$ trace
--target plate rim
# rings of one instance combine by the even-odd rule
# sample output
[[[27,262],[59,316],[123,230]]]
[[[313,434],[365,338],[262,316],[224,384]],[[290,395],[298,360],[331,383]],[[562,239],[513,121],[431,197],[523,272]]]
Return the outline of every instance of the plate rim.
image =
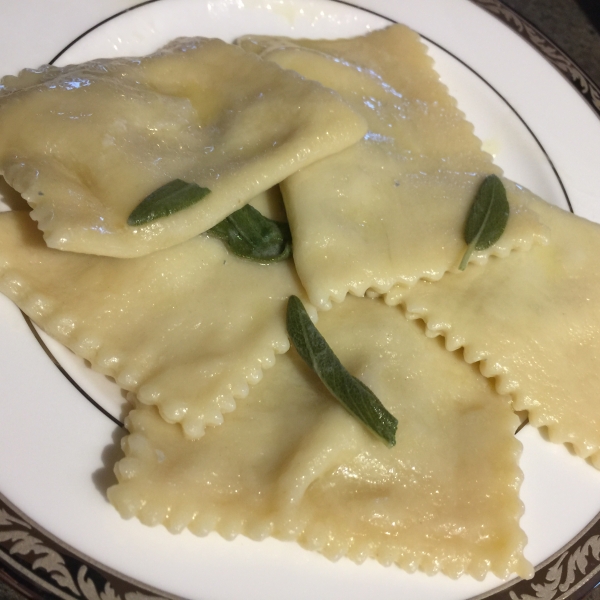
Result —
[[[147,600],[177,600],[181,598],[148,585],[104,565],[60,540],[13,505],[0,491],[0,540],[0,568],[13,576],[0,578],[29,586],[28,592],[44,594],[39,598],[47,598],[48,592],[59,598],[96,598],[109,591],[119,600],[132,593],[143,594]],[[600,581],[600,512],[590,523],[559,550],[536,567],[534,578],[529,580],[514,579],[469,600],[527,600],[549,596],[557,600],[576,600],[581,598]],[[523,39],[560,73],[585,101],[594,114],[600,119],[600,89],[588,75],[569,56],[525,18],[499,0],[468,0],[473,4],[493,16]],[[144,0],[96,23],[67,44],[49,63],[53,63],[65,52],[88,34],[108,22],[124,14],[162,0]],[[347,0],[328,0],[377,15],[393,22],[390,18]],[[544,596],[553,591],[561,595]],[[44,563],[40,563],[40,555],[46,557]]]

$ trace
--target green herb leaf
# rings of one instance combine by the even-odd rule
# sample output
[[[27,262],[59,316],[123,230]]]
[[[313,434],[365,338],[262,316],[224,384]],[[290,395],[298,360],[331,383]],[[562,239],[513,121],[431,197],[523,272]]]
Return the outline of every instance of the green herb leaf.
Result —
[[[459,266],[460,271],[465,269],[473,250],[485,250],[494,244],[501,236],[505,229],[509,215],[509,206],[505,188],[500,178],[495,175],[491,175],[485,178],[478,191],[469,213],[465,228],[464,237],[468,247]]]
[[[285,223],[281,223],[264,217],[260,212],[250,205],[245,205],[209,230],[208,233],[214,235],[224,241],[233,253],[241,257],[263,263],[280,261],[288,258],[292,252],[292,240],[289,226]]]
[[[367,386],[349,373],[341,363],[325,340],[318,331],[312,322],[299,298],[292,295],[288,300],[287,315],[287,330],[293,344],[301,357],[312,368],[332,394],[343,404],[346,409],[386,442],[387,446],[394,446],[396,442],[395,438],[398,422],[396,418],[388,412],[381,402]]]
[[[141,225],[169,215],[184,209],[196,203],[210,193],[210,189],[201,187],[195,183],[188,183],[180,179],[175,179],[159,188],[146,197],[132,212],[128,218],[127,223],[131,226]]]

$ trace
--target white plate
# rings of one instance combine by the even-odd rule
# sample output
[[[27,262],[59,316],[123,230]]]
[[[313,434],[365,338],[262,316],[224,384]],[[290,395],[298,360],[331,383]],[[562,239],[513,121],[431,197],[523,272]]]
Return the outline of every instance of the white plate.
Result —
[[[527,511],[521,522],[529,538],[525,556],[536,565],[544,564],[535,583],[502,582],[489,575],[483,582],[410,574],[369,562],[358,567],[346,559],[334,564],[293,544],[269,540],[258,543],[242,538],[228,543],[215,534],[201,539],[186,533],[175,537],[161,528],[149,529],[134,521],[123,522],[104,497],[122,433],[110,419],[84,398],[86,394],[119,419],[123,400],[118,390],[52,341],[44,339],[65,372],[58,370],[18,310],[0,297],[0,492],[6,501],[0,508],[0,559],[47,589],[59,590],[63,597],[95,598],[108,584],[116,589],[113,598],[125,598],[136,589],[132,579],[163,592],[201,600],[344,598],[465,600],[476,596],[512,599],[573,597],[577,588],[597,576],[599,538],[595,529],[582,533],[600,512],[600,473],[562,447],[548,443],[530,426],[518,433],[525,447],[521,463],[526,478],[521,492]],[[600,119],[574,87],[535,49],[493,16],[467,0],[355,0],[351,3],[326,0],[160,0],[147,3],[103,23],[76,41],[57,59],[57,65],[104,56],[146,54],[177,35],[200,35],[230,39],[247,32],[316,37],[340,37],[358,34],[399,20],[425,35],[441,76],[506,174],[553,203],[600,222],[600,196],[597,178],[600,149]],[[48,61],[87,30],[134,4],[129,0],[83,3],[78,0],[0,0],[0,73],[10,73]],[[506,18],[508,14],[495,0],[478,1]]]

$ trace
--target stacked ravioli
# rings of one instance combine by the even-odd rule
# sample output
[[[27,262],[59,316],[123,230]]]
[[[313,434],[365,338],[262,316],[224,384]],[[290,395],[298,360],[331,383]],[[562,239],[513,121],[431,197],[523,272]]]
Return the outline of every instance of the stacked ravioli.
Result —
[[[31,205],[33,211],[0,214],[0,287],[33,321],[127,391],[132,404],[122,458],[115,467],[118,483],[108,490],[109,499],[124,517],[203,535],[215,530],[228,539],[239,535],[295,541],[332,559],[345,557],[452,576],[532,575],[519,522],[522,511],[516,410],[527,411],[531,422],[600,467],[597,383],[600,278],[591,266],[600,246],[598,226],[551,207],[520,186],[504,179],[511,211],[508,226],[496,245],[474,254],[464,274],[456,269],[465,247],[462,229],[479,183],[489,174],[502,176],[438,77],[419,37],[405,26],[395,26],[357,38],[327,42],[246,36],[235,46],[217,40],[180,39],[147,58],[103,60],[62,68],[46,67],[4,79],[0,94],[0,171]],[[369,387],[399,422],[395,447],[387,447],[343,408],[290,346],[284,321],[289,296],[298,296],[347,370]],[[292,234],[294,258],[266,265],[240,258],[207,231],[248,202],[265,212],[265,198],[280,191]],[[128,214],[149,194],[176,178],[211,189],[210,195],[192,206],[142,225],[127,225]]]

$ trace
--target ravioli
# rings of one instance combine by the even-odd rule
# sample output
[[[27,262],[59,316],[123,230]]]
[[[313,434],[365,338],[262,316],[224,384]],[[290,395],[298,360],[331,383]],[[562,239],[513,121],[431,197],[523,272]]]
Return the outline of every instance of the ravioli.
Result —
[[[163,418],[170,422],[180,422],[187,437],[195,438],[203,436],[205,425],[218,425],[223,421],[222,414],[235,409],[235,399],[246,397],[249,385],[261,380],[263,369],[273,365],[276,353],[286,352],[289,347],[285,323],[286,300],[292,293],[305,297],[290,260],[264,266],[231,255],[219,240],[202,235],[177,246],[136,259],[122,259],[58,251],[47,247],[26,211],[0,214],[0,290],[13,301],[43,329],[78,355],[89,361],[94,369],[114,378],[122,388],[136,393],[141,402],[157,405]]]
[[[329,309],[332,300],[339,302],[350,292],[361,297],[368,289],[382,294],[400,282],[409,285],[422,278],[438,280],[446,271],[457,267],[464,250],[463,231],[468,209],[485,175],[501,173],[481,144],[436,73],[418,34],[400,24],[358,38],[329,41],[297,40],[251,36],[240,39],[242,47],[335,90],[368,122],[368,132],[358,144],[298,171],[285,180],[281,187],[295,244],[294,254],[297,270],[312,303],[320,309]],[[483,263],[488,255],[506,256],[513,248],[529,248],[534,241],[545,241],[545,230],[529,206],[532,194],[506,180],[511,211],[508,229],[493,248],[473,255],[472,260]]]
[[[539,201],[534,208],[551,230],[549,246],[536,246],[527,254],[516,253],[505,259],[490,261],[485,268],[470,267],[462,274],[448,274],[437,283],[421,282],[410,290],[396,290],[396,299],[401,297],[409,316],[425,320],[429,336],[444,335],[447,349],[455,350],[463,346],[465,360],[470,363],[480,362],[481,373],[495,379],[498,392],[513,395],[515,410],[528,412],[530,423],[536,427],[545,427],[551,441],[570,444],[578,455],[600,468],[600,374],[598,368],[600,361],[600,275],[597,264],[600,253],[600,226]]]
[[[229,540],[240,533],[259,540],[269,535],[295,541],[332,559],[346,556],[359,563],[371,557],[386,565],[394,563],[408,571],[442,572],[453,577],[466,573],[482,579],[489,570],[504,578],[513,572],[528,577],[532,571],[522,552],[526,539],[518,524],[523,508],[517,494],[522,476],[517,464],[521,448],[513,433],[519,421],[511,411],[509,398],[497,395],[488,381],[456,354],[447,353],[438,341],[426,339],[415,323],[406,320],[399,309],[388,307],[380,300],[350,298],[321,316],[319,328],[347,368],[372,388],[399,422],[396,446],[390,449],[345,411],[293,351],[279,358],[246,400],[223,424],[196,441],[185,440],[178,429],[164,422],[151,407],[139,406],[127,418],[130,434],[123,442],[125,457],[114,467],[119,483],[108,490],[110,500],[125,518],[136,516],[147,525],[163,524],[174,533],[187,527],[199,536],[215,530]]]
[[[366,133],[365,120],[348,107],[335,93],[217,39],[189,38],[176,40],[149,57],[99,60],[63,68],[47,67],[4,78],[0,91],[0,173],[33,206],[32,214],[50,247],[83,253],[132,258],[177,244],[209,229],[252,198],[302,167],[353,144]],[[202,201],[182,211],[137,227],[126,224],[131,211],[150,193],[177,178],[212,190]]]

